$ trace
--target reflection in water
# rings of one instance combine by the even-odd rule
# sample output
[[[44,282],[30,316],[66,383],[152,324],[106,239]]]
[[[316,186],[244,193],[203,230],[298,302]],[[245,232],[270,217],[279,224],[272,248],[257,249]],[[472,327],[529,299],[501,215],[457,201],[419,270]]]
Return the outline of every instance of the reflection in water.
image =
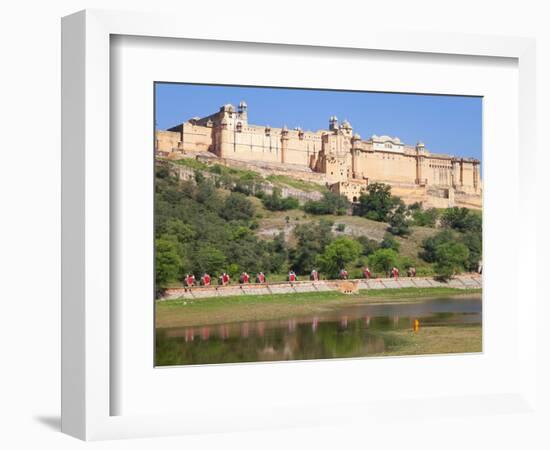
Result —
[[[461,324],[481,324],[481,299],[474,297],[466,299],[431,299],[416,303],[406,303],[387,305],[361,305],[347,306],[311,317],[296,317],[284,320],[232,323],[211,326],[159,329],[156,334],[156,353],[157,365],[207,364],[212,363],[312,359],[354,357],[383,352],[389,347],[398,344],[393,336],[382,332],[397,329],[413,329],[415,320],[419,320],[422,327],[437,326],[451,326]]]

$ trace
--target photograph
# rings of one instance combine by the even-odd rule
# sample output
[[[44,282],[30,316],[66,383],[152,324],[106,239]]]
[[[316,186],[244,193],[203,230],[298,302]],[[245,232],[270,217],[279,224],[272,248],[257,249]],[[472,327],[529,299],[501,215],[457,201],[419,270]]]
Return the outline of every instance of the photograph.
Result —
[[[154,82],[154,187],[155,367],[170,366],[474,353],[482,353],[482,301],[483,97],[475,96],[182,83]]]

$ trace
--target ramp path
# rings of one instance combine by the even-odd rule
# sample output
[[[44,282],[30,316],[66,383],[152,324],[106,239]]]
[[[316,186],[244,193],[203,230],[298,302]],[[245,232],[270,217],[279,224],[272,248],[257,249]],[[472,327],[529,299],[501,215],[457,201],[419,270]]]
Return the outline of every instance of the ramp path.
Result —
[[[461,289],[475,289],[482,288],[482,277],[477,274],[463,274],[445,282],[436,280],[430,277],[405,277],[396,279],[390,278],[357,279],[353,280],[331,280],[284,282],[257,284],[253,283],[245,284],[235,284],[224,286],[204,286],[172,288],[167,289],[159,300],[188,299],[197,299],[217,297],[224,297],[246,295],[268,295],[313,292],[340,291],[343,283],[356,283],[358,290],[383,289],[393,289],[415,287],[421,288],[440,287],[447,287]]]

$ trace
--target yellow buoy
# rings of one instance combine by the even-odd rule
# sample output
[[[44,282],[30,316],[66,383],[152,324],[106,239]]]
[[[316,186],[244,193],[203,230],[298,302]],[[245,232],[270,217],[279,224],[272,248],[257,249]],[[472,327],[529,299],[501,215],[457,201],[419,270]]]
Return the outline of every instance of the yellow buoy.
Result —
[[[415,319],[413,323],[413,329],[416,333],[418,331],[420,327],[420,323],[418,319]]]

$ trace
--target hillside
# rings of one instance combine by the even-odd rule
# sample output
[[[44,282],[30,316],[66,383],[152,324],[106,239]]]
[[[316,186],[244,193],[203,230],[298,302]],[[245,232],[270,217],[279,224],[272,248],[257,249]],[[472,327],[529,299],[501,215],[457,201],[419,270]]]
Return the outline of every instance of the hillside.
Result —
[[[312,269],[320,270],[323,277],[336,277],[339,269],[345,267],[352,277],[360,277],[364,266],[369,265],[374,272],[382,274],[394,265],[404,274],[410,266],[415,267],[419,275],[434,274],[435,246],[428,257],[424,255],[426,240],[431,238],[435,245],[461,240],[468,249],[463,262],[453,266],[453,271],[472,270],[477,263],[481,249],[481,215],[467,212],[463,217],[476,222],[471,226],[479,228],[475,235],[468,230],[456,228],[448,219],[447,210],[424,210],[420,205],[406,206],[396,197],[392,197],[389,188],[369,194],[373,199],[376,194],[389,203],[384,214],[370,206],[368,196],[362,197],[360,205],[350,205],[346,199],[327,191],[324,186],[279,175],[264,175],[251,171],[187,159],[176,161],[157,161],[156,212],[157,266],[162,273],[157,273],[158,287],[180,284],[186,273],[194,273],[197,278],[207,271],[215,277],[225,271],[235,279],[243,270],[253,275],[262,270],[272,281],[284,279],[291,268],[300,276],[307,276]]]

